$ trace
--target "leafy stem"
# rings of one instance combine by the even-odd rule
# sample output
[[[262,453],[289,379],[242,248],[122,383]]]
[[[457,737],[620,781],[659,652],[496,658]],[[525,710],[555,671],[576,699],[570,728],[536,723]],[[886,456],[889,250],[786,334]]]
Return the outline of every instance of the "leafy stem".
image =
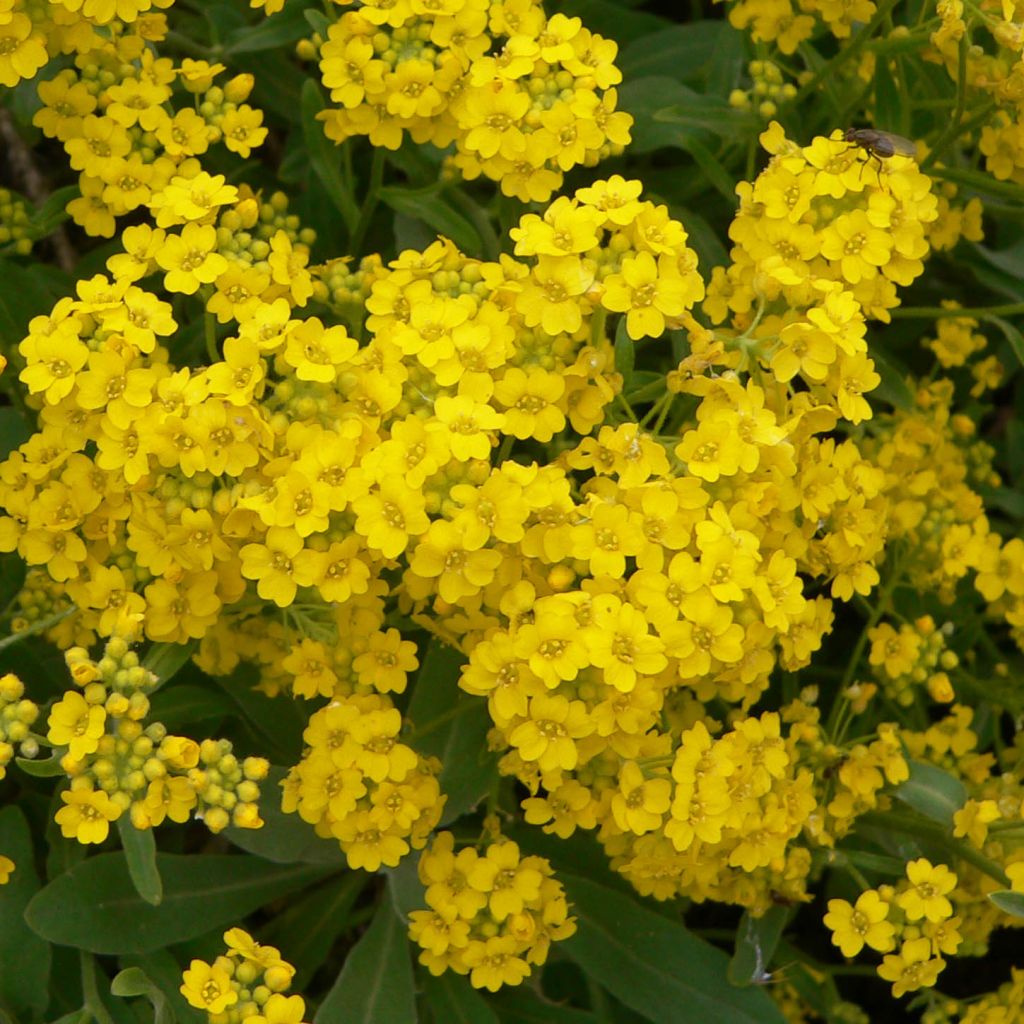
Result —
[[[352,235],[350,245],[350,254],[357,259],[363,246],[367,232],[379,203],[379,195],[383,180],[384,170],[386,162],[386,152],[383,147],[375,146],[373,150],[367,192],[364,198],[357,223]]]
[[[965,107],[966,95],[967,63],[969,40],[966,33],[959,39],[957,70],[957,93],[953,114],[928,154],[920,164],[921,171],[927,170],[959,135]]]
[[[858,821],[869,826],[926,840],[942,848],[951,855],[967,862],[1005,887],[1009,886],[1009,880],[1001,866],[968,844],[953,837],[947,827],[937,823],[890,811],[872,811],[861,816]]]
[[[813,93],[822,82],[834,77],[840,67],[856,57],[866,45],[879,27],[883,24],[899,0],[885,0],[878,7],[872,17],[860,32],[830,60],[820,67],[808,82],[799,89],[793,101],[794,105]]]

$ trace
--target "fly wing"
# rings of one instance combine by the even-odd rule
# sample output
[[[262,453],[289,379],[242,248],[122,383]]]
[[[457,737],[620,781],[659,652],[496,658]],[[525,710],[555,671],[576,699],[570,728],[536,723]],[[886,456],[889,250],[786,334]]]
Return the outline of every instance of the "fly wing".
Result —
[[[916,143],[900,135],[894,133],[879,131],[878,134],[884,138],[892,147],[894,154],[902,155],[912,157],[916,157],[917,151],[917,147]]]

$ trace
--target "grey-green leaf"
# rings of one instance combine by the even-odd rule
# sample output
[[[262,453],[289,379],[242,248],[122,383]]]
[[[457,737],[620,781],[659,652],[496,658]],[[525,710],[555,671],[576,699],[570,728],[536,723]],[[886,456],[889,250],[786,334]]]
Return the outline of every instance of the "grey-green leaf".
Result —
[[[190,660],[194,652],[198,646],[198,642],[193,640],[183,644],[171,643],[156,643],[151,646],[142,661],[142,666],[155,674],[158,681],[156,686],[162,686],[177,674]]]
[[[134,892],[124,853],[118,851],[89,858],[53,880],[32,899],[25,911],[25,920],[37,935],[52,942],[104,954],[139,953],[160,949],[237,920],[270,901],[325,877],[325,869],[309,866],[285,866],[270,864],[253,857],[208,855],[202,857],[157,853],[156,864],[163,883],[163,900],[159,908],[149,904]]]
[[[952,825],[954,813],[963,806],[967,798],[967,792],[961,780],[940,768],[924,762],[908,761],[910,777],[895,789],[894,793],[902,801],[928,818],[947,826]]]
[[[789,918],[789,908],[782,906],[771,906],[761,917],[756,917],[748,911],[744,912],[737,929],[733,956],[729,963],[727,975],[731,984],[742,987],[762,982],[766,977],[784,928]]]
[[[498,1024],[499,1018],[480,993],[471,986],[468,978],[447,971],[439,977],[435,977],[426,972],[421,973],[420,986],[435,1021],[453,1024]]]
[[[411,189],[393,186],[381,187],[378,192],[379,198],[393,210],[410,218],[421,221],[436,232],[449,238],[465,253],[471,256],[480,256],[482,248],[480,237],[476,229],[468,219],[453,209],[440,194],[437,186],[432,185],[421,189]]]
[[[285,769],[273,765],[261,785],[260,813],[265,825],[258,829],[243,829],[232,826],[225,830],[225,835],[236,846],[263,859],[280,864],[307,863],[343,867],[346,862],[337,840],[318,836],[311,825],[303,820],[297,813],[282,812],[280,783],[286,774]]]
[[[1011,916],[1018,918],[1024,918],[1024,893],[1011,890],[998,890],[988,894],[988,898],[998,909]]]
[[[341,214],[350,233],[354,231],[359,218],[359,212],[353,196],[342,175],[340,149],[324,134],[322,122],[316,116],[324,107],[322,95],[315,81],[310,77],[304,83],[301,94],[301,120],[303,137],[313,170],[323,185],[328,197]]]
[[[411,960],[405,926],[398,918],[389,899],[383,899],[379,905],[370,927],[349,954],[334,984],[321,1004],[313,1024],[413,1024],[417,1021]]]
[[[130,877],[137,893],[150,905],[159,907],[163,897],[163,887],[156,861],[157,852],[153,829],[138,829],[132,824],[129,815],[122,815],[117,824]]]
[[[27,927],[24,910],[41,886],[33,864],[33,844],[27,820],[19,808],[12,805],[0,810],[0,853],[14,862],[15,868],[8,882],[0,887],[0,1006],[5,1007],[19,1019],[32,1017],[40,1018],[49,1004],[51,962],[51,947]]]
[[[111,994],[120,997],[145,997],[153,1005],[153,1024],[176,1024],[176,1017],[163,992],[152,982],[141,968],[133,967],[121,971],[112,979],[110,988]]]
[[[736,988],[727,979],[728,956],[695,936],[682,924],[648,909],[640,901],[581,877],[560,873],[577,917],[578,933],[560,943],[561,949],[628,1007],[655,1021],[670,1021],[676,1024],[783,1024],[783,1015],[760,987]]]
[[[491,724],[485,700],[465,694],[458,686],[460,669],[467,659],[456,649],[434,640],[430,645],[419,672],[407,714],[415,728],[407,741],[419,752],[437,757],[443,762],[439,782],[447,799],[441,823],[447,824],[474,807],[489,790],[496,776],[496,757],[487,750],[486,736]]]

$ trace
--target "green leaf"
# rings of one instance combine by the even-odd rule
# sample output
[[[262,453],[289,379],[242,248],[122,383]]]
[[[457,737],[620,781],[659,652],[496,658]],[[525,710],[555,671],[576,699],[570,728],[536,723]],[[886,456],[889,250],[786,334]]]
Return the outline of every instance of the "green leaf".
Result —
[[[118,959],[122,968],[138,967],[144,972],[154,986],[160,990],[176,1018],[179,1024],[208,1024],[208,1015],[187,1003],[180,991],[182,979],[182,967],[171,953],[164,950],[159,950],[144,954],[129,954]]]
[[[736,182],[726,169],[706,145],[695,137],[690,137],[683,147],[690,155],[715,189],[728,201],[735,205],[737,201],[735,190]]]
[[[624,4],[615,0],[562,0],[557,9],[568,15],[579,16],[588,30],[623,43],[637,39],[668,27],[669,21],[652,13],[624,9]]]
[[[419,753],[437,757],[443,762],[439,782],[447,800],[441,824],[447,824],[473,808],[490,789],[496,777],[496,755],[487,750],[486,736],[491,724],[485,700],[462,692],[458,685],[460,669],[467,659],[457,650],[435,639],[431,641],[418,674],[407,714],[414,727],[408,741]]]
[[[313,1024],[415,1024],[417,1017],[415,1003],[412,966],[405,926],[396,915],[389,899],[381,901],[369,928],[348,955],[340,973],[315,1015]]]
[[[999,890],[988,893],[988,898],[1000,911],[1017,918],[1024,918],[1024,893],[1011,890]]]
[[[1020,365],[1024,366],[1024,336],[1019,329],[1008,321],[1000,317],[992,315],[985,315],[983,319],[996,325],[1003,333]]]
[[[346,862],[337,840],[318,836],[311,825],[303,820],[297,813],[286,813],[281,810],[281,783],[288,770],[273,765],[261,785],[260,815],[265,823],[260,829],[245,829],[229,826],[223,833],[234,845],[265,860],[280,864],[296,864],[303,863],[343,867]]]
[[[3,283],[0,293],[0,351],[8,350],[19,343],[25,335],[30,318],[49,310],[53,304],[53,296],[40,284],[40,278],[16,263],[0,259],[0,279]]]
[[[49,1004],[51,961],[51,947],[30,930],[25,920],[25,909],[41,886],[33,864],[34,854],[31,833],[25,816],[18,807],[10,805],[0,810],[0,853],[14,862],[15,869],[8,882],[0,887],[0,1005],[20,1019],[31,1017],[40,1018]]]
[[[672,78],[661,76],[652,76],[629,81],[620,88],[620,106],[634,116],[632,152],[645,153],[666,147],[689,149],[691,140],[705,143],[715,136],[734,142],[755,135],[762,126],[752,114],[732,108],[725,98],[695,91]],[[730,200],[735,200],[730,189]]]
[[[260,25],[247,25],[233,32],[227,42],[225,53],[231,55],[256,52],[278,48],[295,42],[309,34],[304,5],[300,3],[288,3],[281,11],[265,18]]]
[[[468,979],[449,970],[437,978],[423,970],[420,974],[420,988],[435,1021],[447,1024],[498,1024],[499,1017],[479,992],[472,987]]]
[[[461,251],[471,256],[480,256],[482,248],[480,236],[470,221],[452,208],[441,195],[437,185],[432,185],[419,189],[410,189],[393,186],[381,187],[378,192],[379,198],[394,211],[412,219],[421,221],[436,232],[451,239]]]
[[[198,647],[198,641],[192,640],[184,644],[172,643],[154,643],[146,653],[142,661],[143,667],[155,674],[157,678],[157,688],[162,686],[169,681],[187,664]]]
[[[875,105],[873,113],[873,122],[881,130],[898,132],[902,130],[903,111],[908,107],[898,88],[887,59],[878,57],[875,62],[874,83]]]
[[[737,929],[733,956],[729,963],[727,975],[731,984],[742,987],[762,982],[766,977],[781,936],[790,916],[788,907],[772,906],[760,917],[753,916],[749,911],[745,911]]]
[[[30,438],[33,432],[19,411],[12,407],[2,407],[0,411],[0,459],[5,459],[11,451],[18,447]]]
[[[909,760],[909,778],[894,789],[894,795],[905,803],[925,816],[944,825],[951,825],[954,813],[962,807],[967,798],[967,792],[962,781],[944,770],[930,764]]]
[[[395,910],[401,920],[408,921],[412,913],[425,907],[425,889],[418,875],[418,865],[422,853],[416,852],[402,858],[397,867],[385,869],[388,880],[388,892]]]
[[[287,951],[287,958],[297,969],[293,985],[293,990],[300,990],[323,964],[336,940],[352,928],[352,911],[356,900],[373,878],[365,871],[349,871],[313,889],[299,899],[291,902],[266,925],[260,940]]]
[[[539,993],[523,985],[514,988],[501,990],[497,995],[487,997],[487,1003],[496,1008],[501,1024],[598,1024],[598,1019],[593,1013],[561,1004],[550,1002]]]
[[[28,775],[39,778],[49,778],[67,775],[61,764],[61,758],[55,754],[48,758],[39,760],[20,757],[14,758],[18,767]]]
[[[254,688],[256,674],[251,665],[242,664],[229,676],[217,676],[213,682],[227,694],[234,704],[234,712],[251,725],[256,736],[261,741],[264,755],[281,763],[293,764],[298,762],[302,751],[302,733],[308,720],[308,712],[304,712],[297,701],[282,697],[270,697]]]
[[[79,186],[75,184],[64,187],[53,192],[47,198],[34,212],[30,220],[31,230],[34,238],[44,238],[51,234],[59,225],[69,219],[69,215],[66,211],[66,205],[80,195]]]
[[[632,376],[635,363],[635,344],[628,334],[626,315],[621,315],[616,328],[614,347],[614,356],[615,370],[623,376],[624,382],[624,390],[629,388],[632,380]]]
[[[303,12],[306,20],[313,32],[326,37],[328,29],[334,20],[328,18],[322,11],[312,8],[306,8]]]
[[[713,268],[727,265],[729,261],[728,251],[720,239],[725,235],[714,228],[704,216],[691,208],[669,206],[673,216],[682,223],[689,236],[688,243],[698,254],[700,273],[708,279]]]
[[[899,878],[904,877],[906,865],[904,861],[892,856],[865,851],[844,848],[836,851],[837,857],[845,858],[851,864],[863,871],[874,872],[888,877]]]
[[[735,988],[727,980],[728,955],[690,933],[683,924],[652,911],[637,900],[578,876],[562,874],[561,878],[572,901],[578,929],[576,934],[560,943],[561,949],[628,1007],[656,1021],[671,1021],[675,1024],[782,1024],[783,1016],[761,987]]]
[[[4,608],[12,601],[23,586],[26,574],[26,566],[22,559],[14,552],[0,554],[0,608]],[[0,453],[2,459],[4,453]]]
[[[660,28],[631,42],[623,48],[616,62],[627,82],[650,76],[664,76],[688,82],[698,82],[705,78],[712,63],[729,37],[740,35],[725,20],[702,20],[693,23]]]
[[[892,357],[881,351],[877,345],[871,345],[869,349],[869,355],[881,380],[877,388],[870,393],[870,397],[880,399],[903,411],[908,411],[914,407],[914,393],[907,381],[908,370],[896,364]]]
[[[177,683],[158,692],[151,697],[151,719],[162,723],[170,730],[185,726],[195,727],[201,723],[222,719],[232,714],[233,708],[226,695],[211,686],[203,686],[184,683]]]
[[[121,971],[112,979],[110,988],[111,994],[120,997],[145,997],[153,1006],[153,1024],[175,1024],[176,1017],[164,994],[139,967],[132,967]]]
[[[340,150],[336,144],[326,137],[322,124],[317,118],[317,114],[324,109],[323,97],[315,80],[309,77],[303,85],[301,95],[301,120],[303,136],[312,169],[322,184],[328,197],[342,216],[350,234],[354,232],[359,219],[359,211],[354,197],[342,176]]]
[[[156,861],[157,852],[154,834],[152,829],[139,830],[131,823],[129,815],[122,815],[117,824],[130,877],[137,893],[150,905],[159,907],[163,897],[163,887]]]
[[[265,904],[324,877],[324,869],[310,866],[283,866],[265,863],[253,857],[212,855],[192,856],[158,853],[155,861],[165,889],[161,905],[154,908],[133,892],[125,856],[118,852],[93,856],[52,881],[33,898],[25,912],[26,921],[36,934],[54,943],[106,954],[153,951],[188,939],[225,924],[232,923]]]

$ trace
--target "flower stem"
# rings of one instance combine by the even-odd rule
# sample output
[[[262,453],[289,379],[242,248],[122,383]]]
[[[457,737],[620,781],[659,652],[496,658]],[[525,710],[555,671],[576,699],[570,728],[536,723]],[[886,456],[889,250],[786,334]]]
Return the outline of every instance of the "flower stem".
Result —
[[[942,318],[998,316],[1008,316],[1024,314],[1024,302],[982,307],[948,308],[939,306],[931,307],[924,306],[918,307],[900,307],[890,310],[890,314],[894,319],[903,318],[909,319],[914,318],[926,319],[933,318]]]
[[[350,243],[350,255],[357,259],[359,258],[366,235],[379,202],[379,192],[382,184],[386,158],[385,150],[381,147],[374,146],[367,192],[364,198],[358,221],[352,235]]]

